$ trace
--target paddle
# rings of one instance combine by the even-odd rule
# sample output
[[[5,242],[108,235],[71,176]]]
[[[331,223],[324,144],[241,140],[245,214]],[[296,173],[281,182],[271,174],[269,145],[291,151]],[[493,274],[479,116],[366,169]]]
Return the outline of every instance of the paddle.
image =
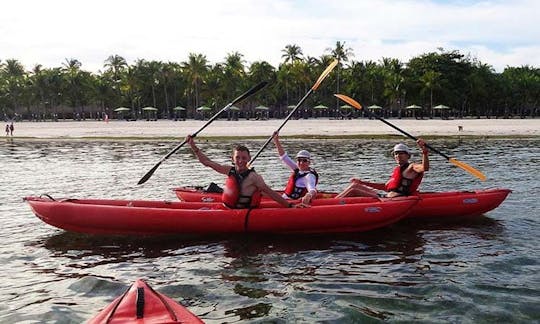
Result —
[[[468,172],[482,181],[486,181],[486,176],[480,171],[465,163],[454,158],[452,158],[434,148],[426,143],[426,147],[432,151],[440,155],[456,166]],[[371,117],[373,117],[379,120],[402,133],[408,137],[416,141],[418,139],[382,118],[373,113],[369,110],[367,110]],[[342,100],[357,109],[361,110],[362,106],[355,100],[345,95],[341,94],[335,94],[336,97]]]
[[[254,156],[248,163],[248,165],[251,165],[273,138],[275,132],[279,132],[302,104],[307,98],[310,94],[317,90],[321,83],[325,79],[338,63],[338,60],[334,60],[321,74],[315,83],[298,103],[285,119],[278,129],[270,136],[264,144]]]
[[[208,120],[201,128],[192,134],[191,133],[191,137],[196,137],[199,132],[200,132],[216,119],[222,113],[228,110],[230,107],[252,95],[261,89],[266,86],[267,82],[263,81],[258,84],[242,94],[238,97],[228,104],[217,113]],[[153,174],[161,164],[164,161],[181,148],[186,143],[186,139],[182,143],[177,146],[163,157],[140,179],[138,183],[139,185],[145,183]]]

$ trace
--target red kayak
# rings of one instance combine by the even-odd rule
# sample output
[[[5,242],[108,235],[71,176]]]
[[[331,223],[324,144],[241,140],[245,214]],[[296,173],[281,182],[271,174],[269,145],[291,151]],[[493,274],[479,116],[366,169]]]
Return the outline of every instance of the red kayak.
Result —
[[[321,199],[308,208],[285,208],[272,201],[263,202],[261,208],[251,209],[229,209],[220,203],[209,203],[127,200],[83,199],[66,199],[56,200],[47,195],[46,197],[25,197],[36,216],[52,226],[71,231],[95,234],[208,234],[231,233],[313,233],[360,232],[382,227],[396,222],[403,218],[419,200],[417,197],[404,197],[379,199],[360,197],[341,199]]]
[[[160,323],[205,323],[184,307],[170,298],[154,290],[141,279],[137,279],[133,285],[121,296],[117,298],[97,315],[88,321],[88,324],[140,323],[141,324]]]
[[[427,192],[419,193],[420,200],[407,215],[407,218],[437,218],[442,219],[449,218],[479,216],[498,207],[506,198],[511,191],[508,189],[484,189],[486,190],[464,191],[440,192]],[[221,193],[208,192],[198,187],[180,187],[173,189],[179,199],[188,202],[221,202]],[[315,206],[320,200],[325,200],[328,198],[335,197],[336,193],[326,192],[318,193],[317,197],[314,201]],[[267,201],[271,200],[267,197],[263,197]],[[364,198],[369,199],[377,200],[375,198]],[[352,198],[343,198],[347,200]]]

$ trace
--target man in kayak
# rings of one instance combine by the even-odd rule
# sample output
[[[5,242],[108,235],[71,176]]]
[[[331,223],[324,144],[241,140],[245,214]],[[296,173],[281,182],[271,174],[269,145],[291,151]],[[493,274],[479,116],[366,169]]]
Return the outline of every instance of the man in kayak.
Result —
[[[275,131],[273,138],[274,143],[278,151],[279,156],[282,162],[292,170],[292,174],[290,176],[286,187],[283,196],[286,199],[297,199],[301,198],[301,204],[306,206],[310,205],[311,201],[316,197],[317,193],[316,186],[318,182],[318,174],[314,169],[310,167],[311,159],[311,155],[308,151],[304,150],[299,151],[296,156],[296,163],[291,159],[283,148],[279,140],[279,133]]]
[[[352,177],[350,185],[346,189],[336,196],[338,198],[354,196],[360,196],[379,197],[377,190],[382,190],[387,192],[386,197],[390,198],[400,196],[407,196],[416,194],[424,173],[429,170],[429,164],[428,151],[423,140],[418,138],[417,144],[422,151],[422,163],[410,163],[411,151],[407,145],[400,143],[394,146],[392,153],[397,164],[389,180],[385,183],[374,183],[360,180]]]
[[[227,175],[227,179],[224,188],[222,200],[227,207],[235,209],[250,208],[254,208],[258,207],[261,199],[261,193],[264,193],[285,207],[294,207],[294,205],[286,200],[268,186],[260,175],[256,173],[253,168],[248,168],[247,164],[251,159],[249,151],[245,146],[236,146],[233,151],[232,160],[234,166],[220,164],[211,160],[204,154],[200,150],[195,144],[192,135],[187,135],[186,142],[188,143],[200,162],[204,165],[213,169],[219,173]]]

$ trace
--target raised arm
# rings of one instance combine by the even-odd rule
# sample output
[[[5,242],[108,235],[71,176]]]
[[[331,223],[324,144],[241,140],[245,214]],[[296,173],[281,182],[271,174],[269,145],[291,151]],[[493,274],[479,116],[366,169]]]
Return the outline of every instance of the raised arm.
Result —
[[[425,144],[424,140],[420,139],[417,140],[417,145],[419,146],[422,151],[422,163],[420,164],[414,164],[413,169],[415,172],[420,173],[424,172],[429,171],[430,165],[429,161],[428,150]]]
[[[188,135],[186,138],[186,141],[190,146],[192,150],[198,159],[201,163],[202,164],[213,169],[219,173],[224,174],[228,174],[231,168],[231,166],[227,165],[223,165],[215,162],[209,159],[196,145],[192,136]]]
[[[278,151],[278,153],[280,157],[284,155],[285,153],[285,151],[282,146],[279,140],[279,132],[275,131],[273,135],[273,141]]]

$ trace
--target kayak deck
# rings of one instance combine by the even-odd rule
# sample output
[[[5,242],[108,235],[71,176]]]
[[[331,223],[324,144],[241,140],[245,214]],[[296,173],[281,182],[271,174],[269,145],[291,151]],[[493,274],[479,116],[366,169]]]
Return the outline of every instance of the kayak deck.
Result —
[[[49,198],[35,197],[25,197],[35,214],[42,220],[50,225],[70,231],[97,234],[142,234],[146,235],[167,234],[208,234],[231,233],[319,233],[367,231],[394,223],[405,217],[410,210],[420,200],[415,197],[402,197],[390,199],[356,198],[322,200],[311,208],[284,208],[273,202],[264,202],[262,208],[252,209],[228,209],[220,203],[198,203],[136,200],[74,199],[53,200]]]

